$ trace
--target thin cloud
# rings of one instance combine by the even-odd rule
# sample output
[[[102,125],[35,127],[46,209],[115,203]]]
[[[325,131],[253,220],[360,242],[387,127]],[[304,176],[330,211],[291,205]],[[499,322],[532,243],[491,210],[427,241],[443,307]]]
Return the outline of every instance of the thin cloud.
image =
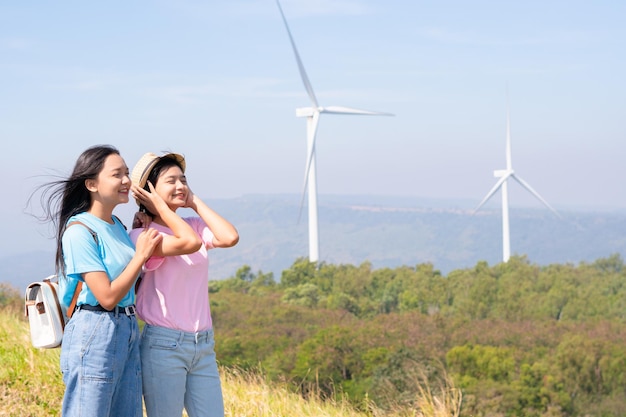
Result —
[[[329,15],[362,15],[371,14],[375,9],[358,0],[324,0],[308,1],[304,2],[299,0],[284,0],[281,4],[286,13],[295,17]]]
[[[235,79],[223,79],[209,83],[200,83],[193,85],[174,85],[159,87],[149,87],[146,94],[168,101],[180,104],[194,104],[218,97],[259,98],[288,97],[291,93],[276,93],[276,87],[283,83],[277,79],[269,78],[239,78]]]
[[[106,87],[104,83],[100,81],[93,81],[82,81],[71,83],[50,84],[48,88],[54,89],[70,91],[80,91],[87,92],[102,91],[106,89]]]
[[[160,3],[167,7],[182,13],[199,17],[207,17],[216,15],[229,16],[254,16],[273,15],[277,13],[275,1],[261,0],[233,0],[221,3],[199,1],[195,0],[164,0]],[[372,13],[375,9],[360,0],[313,0],[304,2],[300,0],[282,0],[281,5],[287,14],[292,17],[340,15],[363,15]]]
[[[30,48],[32,46],[32,42],[30,40],[23,38],[0,38],[0,49],[18,50],[22,50]]]
[[[308,99],[305,90],[293,90],[293,83],[286,83],[279,79],[273,78],[230,78],[204,83],[182,85],[174,85],[158,87],[149,87],[145,90],[147,95],[178,104],[196,104],[210,100],[214,100],[218,97],[227,98],[252,99],[302,99],[304,105],[308,103]],[[323,104],[340,104],[344,105],[347,103],[334,103],[337,101],[361,101],[371,99],[372,96],[380,94],[380,91],[369,89],[343,89],[327,90],[321,89],[315,93],[323,102],[332,101],[333,103],[319,103]]]
[[[121,73],[115,73],[84,68],[57,66],[51,66],[43,68],[39,68],[40,74],[46,74],[47,81],[44,87],[53,90],[89,92],[95,92],[115,90],[121,86],[126,89],[148,77],[133,76]]]
[[[420,31],[424,37],[438,42],[457,45],[482,46],[506,46],[561,45],[566,44],[577,45],[593,43],[602,39],[604,35],[600,32],[580,31],[556,31],[546,32],[532,36],[509,36],[508,38],[500,33],[496,34],[480,34],[473,32],[469,32],[455,31],[440,27],[424,27]]]

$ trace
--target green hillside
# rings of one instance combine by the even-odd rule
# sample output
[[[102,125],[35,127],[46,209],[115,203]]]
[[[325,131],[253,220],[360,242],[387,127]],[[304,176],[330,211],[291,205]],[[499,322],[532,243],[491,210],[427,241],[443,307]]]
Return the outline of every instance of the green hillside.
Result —
[[[210,282],[210,296],[216,335],[216,352],[225,375],[262,375],[263,382],[300,398],[321,400],[324,404],[338,404],[362,415],[428,415],[561,417],[626,416],[626,266],[618,254],[588,262],[539,266],[522,257],[512,257],[509,262],[491,266],[479,261],[474,267],[456,270],[445,275],[428,263],[394,268],[374,268],[368,261],[359,265],[314,263],[299,258],[279,278],[243,265],[231,278]],[[9,394],[26,393],[34,385],[40,387],[42,379],[28,377],[35,355],[56,355],[52,352],[33,352],[24,338],[24,322],[3,319],[3,349],[17,352],[2,362],[19,364],[18,369],[6,368],[2,383]],[[34,393],[34,397],[16,399],[12,403],[49,404],[55,401]],[[55,381],[55,370],[42,381]],[[437,405],[442,414],[428,412]]]
[[[462,416],[626,416],[626,320],[626,269],[620,256],[616,255],[588,263],[538,266],[521,257],[513,257],[508,263],[491,266],[482,261],[472,268],[454,271],[445,276],[428,263],[410,267],[374,269],[368,262],[360,265],[314,265],[305,260],[297,261],[275,282],[271,274],[253,273],[248,267],[241,268],[233,278],[211,283],[211,300],[221,361],[228,366],[250,367],[261,366],[267,376],[276,380],[286,380],[305,393],[310,383],[329,393],[338,390],[358,406],[364,398],[384,409],[402,404],[410,407],[423,379],[432,387],[445,386],[446,376],[463,392]]]

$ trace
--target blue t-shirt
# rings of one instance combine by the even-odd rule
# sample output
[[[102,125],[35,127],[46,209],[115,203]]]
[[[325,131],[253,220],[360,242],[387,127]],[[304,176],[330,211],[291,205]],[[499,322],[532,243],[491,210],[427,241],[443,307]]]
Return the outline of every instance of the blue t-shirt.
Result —
[[[78,220],[87,226],[97,234],[97,241],[87,228],[77,223],[67,228],[62,237],[62,243],[63,255],[66,268],[66,276],[59,280],[63,305],[68,306],[72,299],[77,284],[77,280],[84,281],[82,274],[89,272],[104,271],[111,281],[118,277],[132,259],[135,253],[135,247],[122,224],[114,217],[114,224],[110,224],[86,211],[70,218],[68,224]],[[87,285],[83,285],[77,300],[77,305],[86,304],[97,305],[98,301],[89,289]],[[134,304],[135,300],[134,288],[133,287],[117,305],[123,307]]]

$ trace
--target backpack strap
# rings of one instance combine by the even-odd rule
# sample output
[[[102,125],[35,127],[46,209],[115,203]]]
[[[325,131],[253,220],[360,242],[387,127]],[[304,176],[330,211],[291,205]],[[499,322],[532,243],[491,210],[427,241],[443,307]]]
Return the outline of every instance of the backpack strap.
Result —
[[[77,301],[78,296],[81,291],[83,282],[79,281],[74,292],[71,302],[67,310],[67,318],[71,318],[76,307]],[[98,234],[89,227],[83,223],[79,221],[73,221],[66,226],[66,229],[71,226],[75,224],[79,224],[85,227],[90,233],[94,239],[97,245],[98,243]]]
[[[77,301],[78,296],[82,289],[82,281],[78,281],[76,288],[71,301],[70,305],[68,306],[67,313],[66,313],[68,318],[71,318],[76,307]]]
[[[43,283],[47,285],[48,285],[54,296],[55,304],[59,317],[63,318],[63,313],[54,285],[48,280],[44,280]],[[65,324],[65,320],[63,319],[62,318],[61,323],[62,330],[64,330]],[[74,294],[74,298],[77,298],[79,290]]]
[[[125,224],[121,221],[119,217],[113,214],[112,217],[118,221],[124,228],[126,230],[128,230]]]

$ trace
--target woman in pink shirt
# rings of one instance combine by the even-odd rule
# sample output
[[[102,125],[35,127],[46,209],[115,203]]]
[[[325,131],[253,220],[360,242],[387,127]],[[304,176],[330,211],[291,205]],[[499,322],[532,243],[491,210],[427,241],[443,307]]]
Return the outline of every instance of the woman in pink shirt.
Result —
[[[143,156],[133,169],[131,179],[137,188],[135,197],[140,206],[140,212],[130,234],[134,241],[145,225],[162,233],[163,240],[146,263],[137,294],[137,312],[145,324],[140,343],[144,399],[148,416],[181,416],[184,407],[190,417],[224,417],[223,398],[214,349],[214,339],[208,294],[208,250],[218,247],[222,248],[234,246],[240,238],[234,226],[210,208],[190,190],[185,175],[185,161],[183,156],[171,153],[159,156],[149,152]],[[150,193],[156,193],[174,212],[179,208],[191,208],[197,216],[182,219],[190,227],[172,231],[155,212],[153,205],[156,200]]]

